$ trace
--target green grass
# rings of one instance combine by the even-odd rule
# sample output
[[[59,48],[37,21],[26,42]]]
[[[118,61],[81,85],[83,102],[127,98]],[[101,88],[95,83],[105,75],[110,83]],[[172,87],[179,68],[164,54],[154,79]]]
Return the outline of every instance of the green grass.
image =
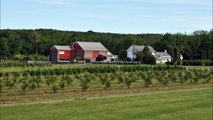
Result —
[[[141,93],[137,94],[123,95],[118,95],[99,98],[92,98],[85,100],[56,101],[51,101],[44,103],[22,104],[11,105],[7,105],[1,106],[1,120],[134,120],[196,120],[212,120],[212,88],[208,89],[196,89],[168,92]]]

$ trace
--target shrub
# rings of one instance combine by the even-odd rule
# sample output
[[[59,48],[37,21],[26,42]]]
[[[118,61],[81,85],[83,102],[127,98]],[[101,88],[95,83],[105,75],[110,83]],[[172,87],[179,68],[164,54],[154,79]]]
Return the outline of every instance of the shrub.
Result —
[[[130,77],[126,76],[124,80],[124,82],[126,85],[128,89],[129,89],[133,81],[134,80]]]
[[[80,80],[81,80],[80,86],[82,87],[82,91],[87,91],[85,90],[89,88],[89,84],[91,80],[90,79],[88,75],[86,74],[85,74],[83,79],[81,76]]]
[[[34,90],[37,86],[36,81],[35,83],[36,79],[37,78],[32,78],[29,80],[28,87],[29,89]]]
[[[52,88],[52,92],[55,93],[56,93],[59,88],[59,84],[57,83],[52,83],[51,88]]]
[[[21,86],[21,94],[25,94],[28,87],[28,82],[25,80],[23,80]]]
[[[65,80],[61,79],[59,82],[59,87],[63,89],[64,89],[65,85]]]
[[[143,77],[145,84],[144,83],[145,87],[150,87],[148,86],[152,85],[152,83],[151,79],[148,75],[144,75],[144,79]]]
[[[211,60],[184,60],[182,61],[183,65],[190,66],[213,66],[213,61]],[[179,64],[180,64],[180,63],[179,62]]]
[[[106,81],[104,83],[104,89],[109,89],[111,87],[111,83],[109,79],[110,78],[106,78]]]
[[[3,86],[3,81],[4,80],[0,79],[0,94],[2,92]]]
[[[84,91],[89,88],[89,83],[88,79],[81,79],[81,83],[80,86],[82,87],[82,91]]]
[[[64,81],[66,81],[67,85],[71,85],[73,81],[71,77],[69,75],[65,75],[65,77],[63,74],[62,79]],[[78,77],[77,74],[76,76]]]

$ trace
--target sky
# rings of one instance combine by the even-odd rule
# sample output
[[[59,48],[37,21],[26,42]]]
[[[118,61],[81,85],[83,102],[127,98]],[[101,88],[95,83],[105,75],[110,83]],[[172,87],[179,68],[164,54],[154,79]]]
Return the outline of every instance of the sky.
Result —
[[[37,29],[41,28],[46,29],[53,29],[69,31],[87,31],[91,30],[97,32],[124,33],[138,34],[145,33],[178,33],[176,32],[185,33],[191,33],[197,30],[205,30],[209,31],[212,27],[213,22],[212,15],[213,17],[212,0],[1,0],[1,29]]]

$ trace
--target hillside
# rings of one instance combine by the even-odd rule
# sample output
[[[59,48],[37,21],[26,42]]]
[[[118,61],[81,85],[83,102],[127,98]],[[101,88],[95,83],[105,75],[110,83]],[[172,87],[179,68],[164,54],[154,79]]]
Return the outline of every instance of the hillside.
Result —
[[[178,33],[178,34],[145,34],[124,34],[106,33],[102,33],[90,31],[86,32],[64,31],[55,30],[49,29],[23,30],[11,30],[7,29],[5,30],[1,30],[0,33],[1,38],[0,49],[1,59],[10,59],[17,58],[17,56],[27,56],[35,54],[35,39],[39,40],[38,46],[39,50],[38,49],[39,55],[49,56],[50,52],[49,48],[55,45],[69,45],[73,42],[78,41],[96,41],[100,42],[110,51],[114,54],[119,55],[120,59],[125,59],[125,51],[133,42],[133,40],[135,44],[143,45],[145,44],[153,46],[157,51],[162,51],[167,50],[173,57],[176,52],[182,54],[184,58],[189,60],[200,59],[213,59],[213,32],[203,31],[195,31],[192,35],[182,34]],[[36,32],[36,38],[34,35]]]

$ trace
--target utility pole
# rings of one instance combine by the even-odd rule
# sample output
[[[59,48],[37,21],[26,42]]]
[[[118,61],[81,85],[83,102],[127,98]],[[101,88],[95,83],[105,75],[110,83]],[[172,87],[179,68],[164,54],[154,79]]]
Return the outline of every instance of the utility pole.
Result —
[[[133,55],[133,59],[130,61],[134,61],[135,57],[136,59],[136,54],[135,43],[135,39],[133,39],[133,52],[132,50]]]
[[[35,40],[35,46],[36,44],[35,48],[36,46],[35,50],[36,48],[35,52],[36,50],[35,59],[35,64],[37,64],[38,52],[38,44],[39,40]]]

